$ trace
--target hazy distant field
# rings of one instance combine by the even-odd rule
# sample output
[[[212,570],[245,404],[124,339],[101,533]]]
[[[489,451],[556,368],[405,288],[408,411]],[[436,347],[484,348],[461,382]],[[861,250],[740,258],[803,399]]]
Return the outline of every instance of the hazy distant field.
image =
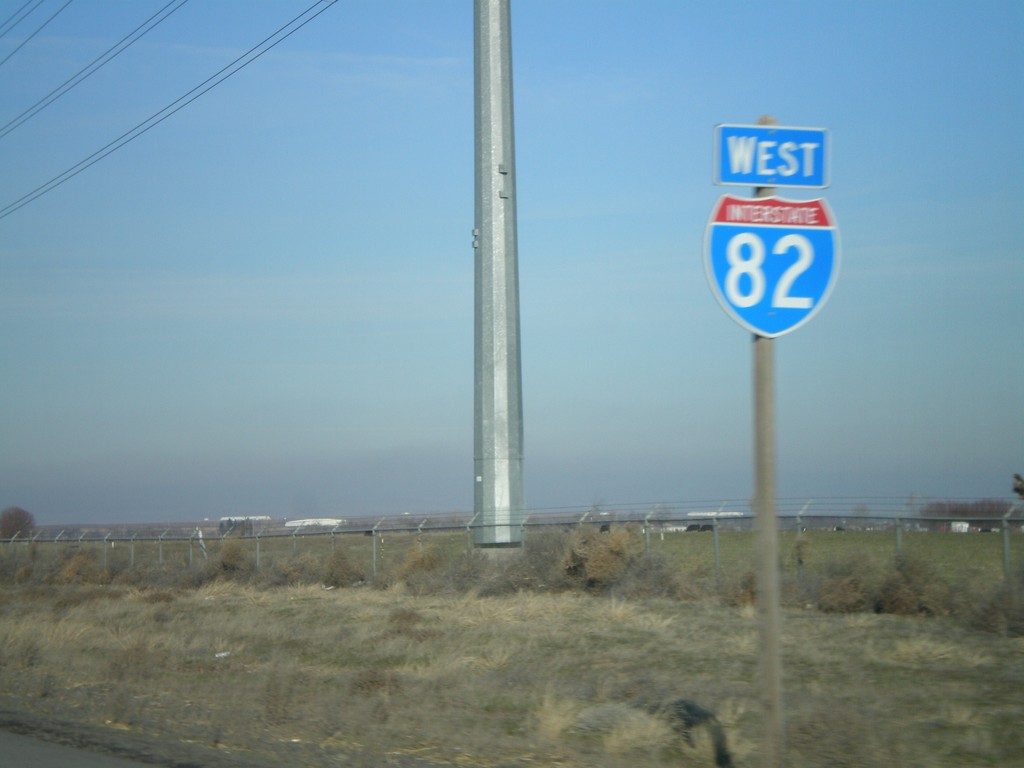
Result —
[[[762,717],[756,680],[757,626],[749,578],[752,534],[721,534],[722,577],[716,580],[711,534],[653,536],[649,555],[639,534],[614,535],[538,537],[524,554],[497,564],[466,553],[464,536],[396,537],[378,543],[376,578],[370,578],[369,537],[338,538],[332,558],[327,539],[272,543],[283,551],[262,553],[260,575],[254,571],[248,541],[211,545],[190,586],[174,582],[174,573],[189,573],[185,551],[165,552],[166,568],[127,570],[88,569],[102,552],[48,562],[44,549],[27,573],[28,550],[3,566],[5,587],[0,594],[0,690],[3,706],[93,726],[117,740],[157,740],[169,754],[200,749],[250,765],[373,765],[561,766],[712,765],[706,738],[687,748],[663,721],[632,705],[689,697],[718,712],[739,766],[757,766]],[[904,534],[905,562],[896,563],[892,533],[820,533],[782,540],[785,577],[784,674],[789,751],[786,766],[1024,766],[1024,643],[1019,602],[1002,585],[1002,552],[999,535]],[[330,579],[359,586],[322,587]]]

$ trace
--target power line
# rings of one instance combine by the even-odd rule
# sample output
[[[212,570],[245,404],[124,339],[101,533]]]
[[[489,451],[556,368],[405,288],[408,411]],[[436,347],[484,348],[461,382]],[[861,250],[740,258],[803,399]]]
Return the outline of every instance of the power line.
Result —
[[[189,0],[172,0],[130,33],[74,75],[12,120],[0,127],[0,139],[37,114],[104,66],[183,6]]]
[[[104,158],[150,130],[272,49],[324,12],[338,0],[319,0],[275,32],[237,58],[229,64],[173,102],[78,163],[6,206],[0,209],[1,220],[24,206],[56,188]],[[320,4],[325,6],[310,15]]]
[[[71,0],[66,0],[66,2],[55,12],[38,28],[27,37],[10,53],[0,61],[0,67],[4,64],[40,32],[73,1]]]
[[[35,0],[35,5],[23,14],[22,12],[33,0],[25,0],[27,1],[0,25],[0,38],[4,37],[39,6],[45,0]]]

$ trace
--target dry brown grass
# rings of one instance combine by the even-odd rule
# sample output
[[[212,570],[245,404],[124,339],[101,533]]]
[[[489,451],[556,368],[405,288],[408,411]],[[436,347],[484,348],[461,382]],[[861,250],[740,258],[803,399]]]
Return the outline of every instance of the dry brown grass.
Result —
[[[91,585],[11,587],[0,594],[0,704],[89,723],[119,734],[147,734],[173,745],[204,744],[212,751],[230,750],[272,763],[312,766],[369,765],[381,763],[487,765],[635,766],[711,765],[709,744],[701,733],[690,748],[675,738],[665,722],[632,705],[687,697],[718,711],[739,766],[757,766],[762,713],[757,686],[757,630],[754,612],[709,601],[642,600],[522,591],[497,597],[358,588],[326,590],[321,585],[260,589],[221,579],[194,590],[143,590]],[[1019,640],[965,629],[946,619],[859,614],[829,615],[801,610],[785,613],[784,660],[791,768],[888,764],[962,766],[1019,765],[1024,746],[1017,724],[1024,718],[1024,649]],[[406,559],[410,573],[438,569],[417,554]]]
[[[499,564],[476,551],[468,551],[464,533],[393,534],[377,537],[353,536],[233,538],[208,541],[203,552],[194,542],[139,542],[133,545],[68,542],[0,547],[0,582],[8,584],[111,584],[142,589],[194,589],[216,580],[266,587],[322,585],[344,588],[363,584],[420,595],[443,594],[503,595],[520,591],[555,592],[570,590],[635,599],[663,597],[681,600],[700,600],[715,595],[737,605],[752,604],[757,594],[751,570],[753,534],[725,531],[719,535],[721,563],[715,564],[711,536],[679,533],[645,537],[639,528],[626,525],[602,533],[594,526],[530,529],[523,550]],[[1024,633],[1024,573],[1017,573],[1017,590],[1003,589],[1002,536],[907,532],[903,537],[904,556],[896,557],[892,532],[809,532],[781,535],[784,600],[794,606],[812,605],[829,612],[873,611],[930,615],[952,615],[969,626],[1012,635]],[[1019,563],[1024,555],[1024,536],[1012,536],[1011,561]]]
[[[665,724],[632,704],[688,697],[718,711],[739,766],[757,765],[762,713],[757,687],[756,587],[742,539],[722,535],[723,557],[736,559],[720,582],[706,563],[672,553],[667,544],[708,548],[711,538],[684,534],[648,554],[640,531],[621,527],[605,533],[587,527],[529,534],[524,551],[497,561],[466,549],[464,536],[388,538],[371,567],[364,539],[265,542],[259,569],[252,540],[209,542],[209,557],[190,564],[168,545],[163,563],[131,567],[93,548],[66,549],[58,558],[15,551],[2,568],[8,587],[0,589],[0,704],[135,734],[241,753],[276,764],[321,765],[421,764],[607,766],[710,765],[710,748],[700,733],[692,749],[672,737]],[[924,541],[907,537],[909,556],[859,556],[860,537],[814,535],[794,540],[787,581],[784,661],[789,751],[787,766],[938,765],[942,766],[1023,765],[1024,741],[1017,725],[1024,717],[1024,576],[1010,584],[972,578],[974,562],[924,556]],[[975,548],[994,540],[948,537],[937,542]]]

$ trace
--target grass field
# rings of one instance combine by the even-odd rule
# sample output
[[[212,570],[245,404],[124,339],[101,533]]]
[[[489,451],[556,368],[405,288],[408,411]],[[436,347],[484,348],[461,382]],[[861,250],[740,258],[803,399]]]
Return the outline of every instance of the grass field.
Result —
[[[4,552],[0,598],[0,707],[93,728],[113,742],[150,739],[169,757],[189,751],[194,764],[321,766],[628,766],[713,765],[707,734],[697,731],[691,747],[645,707],[685,697],[717,712],[738,766],[758,766],[763,720],[757,678],[758,632],[750,585],[752,534],[721,533],[718,578],[711,534],[666,534],[665,539],[624,532],[613,536],[563,534],[532,537],[523,553],[496,561],[467,553],[464,535],[390,536],[376,546],[376,577],[368,540],[353,536],[301,541],[266,541],[257,572],[250,541],[210,544],[209,560],[194,555],[191,569],[182,542],[165,551],[162,566],[137,551],[135,569],[93,550]],[[1002,582],[1003,554],[999,535],[903,534],[904,559],[897,560],[893,533],[816,532],[782,539],[785,596],[783,652],[788,766],[1024,766],[1024,625],[1018,597]],[[1020,564],[1020,540],[1013,540],[1013,558]]]

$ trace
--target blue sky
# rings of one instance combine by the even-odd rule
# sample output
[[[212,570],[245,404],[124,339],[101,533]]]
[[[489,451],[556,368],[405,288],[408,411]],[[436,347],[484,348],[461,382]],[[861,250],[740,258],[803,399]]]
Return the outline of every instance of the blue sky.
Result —
[[[1024,223],[1016,202],[1024,175],[1023,5],[1017,2],[732,2],[512,0],[527,503],[531,508],[746,498],[752,493],[751,339],[717,304],[704,277],[702,249],[707,218],[720,194],[748,190],[712,184],[713,127],[774,114],[783,125],[827,127],[833,143],[829,203],[839,223],[843,266],[828,304],[806,325],[776,341],[779,494],[786,497],[854,496],[1008,498],[1012,473],[1024,470]],[[472,508],[473,202],[472,3],[467,0],[340,0],[310,24],[202,98],[50,193],[0,220],[0,506],[22,505],[41,522],[175,520],[248,513],[281,516],[431,513]],[[192,0],[103,69],[0,141],[0,205],[6,205],[83,159],[196,86],[311,5],[312,1]],[[0,124],[16,117],[164,6],[165,0],[76,0],[0,67]],[[62,3],[51,0],[0,40],[1,59]],[[21,0],[0,0],[0,20],[20,9]]]

